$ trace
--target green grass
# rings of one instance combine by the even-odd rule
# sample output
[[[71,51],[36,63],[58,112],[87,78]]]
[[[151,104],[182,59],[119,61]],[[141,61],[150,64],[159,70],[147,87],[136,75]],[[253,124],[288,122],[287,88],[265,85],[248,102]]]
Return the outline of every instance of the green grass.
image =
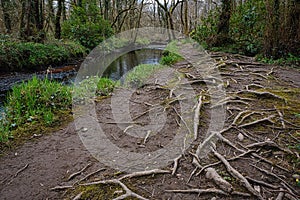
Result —
[[[141,64],[137,66],[132,70],[126,74],[126,79],[125,77],[124,85],[127,87],[139,87],[143,85],[147,79],[148,78],[153,74],[159,70],[165,68],[166,66],[159,64]]]
[[[0,142],[7,142],[11,138],[18,136],[13,134],[13,132],[18,133],[16,130],[21,129],[29,134],[31,129],[35,126],[51,126],[56,122],[60,120],[60,113],[70,111],[71,107],[72,99],[72,92],[71,87],[65,86],[60,83],[53,81],[47,79],[41,80],[34,76],[33,79],[27,82],[13,87],[11,92],[9,93],[6,101],[4,105],[5,109],[5,114],[4,118],[0,122]]]

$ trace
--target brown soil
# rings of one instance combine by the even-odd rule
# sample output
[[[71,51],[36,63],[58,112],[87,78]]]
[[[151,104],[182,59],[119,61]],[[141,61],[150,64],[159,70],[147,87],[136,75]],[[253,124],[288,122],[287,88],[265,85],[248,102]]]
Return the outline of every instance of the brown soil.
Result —
[[[52,134],[36,138],[13,150],[0,158],[0,199],[74,199],[77,195],[78,199],[113,199],[125,194],[124,190],[118,184],[109,182],[88,186],[81,186],[77,181],[89,174],[99,169],[106,169],[92,175],[79,183],[88,183],[101,180],[120,180],[133,192],[147,199],[213,199],[258,199],[243,184],[240,180],[230,174],[223,163],[219,163],[213,166],[221,177],[229,182],[233,187],[233,193],[220,194],[221,187],[210,179],[206,178],[204,170],[197,176],[191,174],[196,167],[192,163],[193,157],[190,152],[195,153],[198,146],[204,139],[204,135],[200,135],[179,160],[177,172],[173,175],[166,172],[154,175],[139,176],[135,174],[132,178],[121,178],[127,173],[121,173],[102,164],[89,153],[78,136],[74,122],[64,128]],[[299,149],[294,147],[300,144],[300,118],[295,115],[300,112],[300,71],[293,69],[255,63],[252,58],[221,53],[210,54],[219,64],[223,64],[219,69],[226,87],[227,97],[234,97],[226,104],[227,111],[225,128],[230,126],[241,111],[250,110],[237,120],[240,124],[222,134],[226,138],[234,144],[237,148],[230,146],[220,139],[216,143],[216,151],[228,159],[241,154],[238,150],[257,142],[274,141],[273,145],[259,145],[245,150],[253,150],[260,158],[250,153],[233,161],[229,161],[230,165],[245,177],[249,177],[273,185],[269,187],[261,183],[249,182],[264,199],[275,199],[282,190],[285,195],[284,199],[300,199],[300,189],[292,175],[300,173],[300,166]],[[147,125],[150,119],[146,112],[150,105],[160,104],[166,107],[167,121],[160,133],[152,137],[144,144],[143,139],[127,136],[115,123],[107,123],[112,121],[111,98],[102,99],[97,103],[96,110],[99,121],[108,138],[117,146],[131,152],[152,152],[167,145],[174,136],[180,120],[181,109],[178,102],[167,103],[166,99],[171,92],[165,88],[161,88],[154,84],[149,84],[138,89],[131,97],[130,104],[131,117],[142,125]],[[200,111],[199,133],[206,132],[211,112],[209,98]],[[187,62],[183,61],[172,67],[184,74],[192,81],[200,78],[195,70]],[[200,160],[202,166],[220,161],[210,151],[207,156]],[[243,127],[241,126],[274,114],[272,120]],[[199,82],[191,85],[197,93],[207,89],[205,85]],[[267,94],[262,95],[245,92],[247,85],[249,90],[272,93],[274,96]],[[218,189],[210,192],[201,194],[193,189]],[[70,175],[86,167],[82,173],[68,181]],[[55,191],[50,189],[58,186],[73,186],[68,189],[57,188]],[[237,136],[240,132],[244,135],[244,139],[239,141]],[[258,168],[274,173],[276,177],[261,171]],[[164,170],[172,171],[172,161]],[[283,114],[283,125],[278,111]],[[245,103],[238,103],[231,100],[241,100]],[[179,192],[166,190],[186,190]],[[252,111],[257,112],[246,117]],[[276,98],[276,95],[283,98]],[[177,115],[174,108],[178,111]]]

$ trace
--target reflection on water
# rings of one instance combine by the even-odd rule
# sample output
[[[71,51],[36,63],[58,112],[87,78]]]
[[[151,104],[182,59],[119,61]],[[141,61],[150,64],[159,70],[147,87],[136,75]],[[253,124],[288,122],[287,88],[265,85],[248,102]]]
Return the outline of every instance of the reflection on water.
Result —
[[[110,66],[104,71],[103,76],[103,77],[107,77],[114,80],[118,80],[124,75],[136,66],[140,64],[158,64],[160,59],[162,55],[162,50],[152,49],[141,49],[143,50],[139,50],[133,51],[121,56],[110,64]]]

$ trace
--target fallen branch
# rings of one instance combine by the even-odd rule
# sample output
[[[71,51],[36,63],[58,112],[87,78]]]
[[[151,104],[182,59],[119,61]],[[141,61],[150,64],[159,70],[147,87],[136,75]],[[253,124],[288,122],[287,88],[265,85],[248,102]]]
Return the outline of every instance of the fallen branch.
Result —
[[[211,149],[216,157],[224,164],[228,172],[235,178],[241,181],[241,182],[248,191],[250,192],[259,199],[261,200],[265,200],[264,199],[251,185],[245,177],[232,167],[228,161],[220,154],[215,150],[212,147]]]

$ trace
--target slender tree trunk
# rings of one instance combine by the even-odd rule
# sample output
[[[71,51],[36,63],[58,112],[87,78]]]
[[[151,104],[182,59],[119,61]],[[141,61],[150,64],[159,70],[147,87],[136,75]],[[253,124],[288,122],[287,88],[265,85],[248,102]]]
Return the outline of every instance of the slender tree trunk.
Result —
[[[10,8],[9,7],[10,1],[8,0],[1,0],[1,4],[3,13],[4,22],[6,30],[6,33],[10,34],[12,30],[11,24],[11,20],[9,12]]]
[[[62,8],[62,0],[58,0],[58,8],[55,19],[55,38],[60,39],[61,37],[61,25],[60,20],[61,22]]]
[[[268,11],[266,26],[265,32],[264,47],[264,54],[266,57],[270,57],[275,59],[278,58],[279,54],[279,37],[279,17],[279,0],[268,0],[267,3],[267,13]],[[276,34],[273,33],[278,33]]]
[[[26,36],[25,30],[27,29],[25,28],[26,24],[25,18],[26,12],[26,1],[22,1],[21,8],[20,23],[19,31],[20,35],[20,38],[24,39]]]
[[[184,34],[187,35],[189,34],[189,26],[188,19],[189,21],[188,16],[188,0],[185,0],[184,3]]]
[[[232,3],[231,0],[222,0],[222,9],[217,28],[217,35],[213,36],[213,37],[208,39],[207,41],[210,46],[223,46],[230,43],[232,41],[229,36],[229,25],[231,14],[231,7]]]

